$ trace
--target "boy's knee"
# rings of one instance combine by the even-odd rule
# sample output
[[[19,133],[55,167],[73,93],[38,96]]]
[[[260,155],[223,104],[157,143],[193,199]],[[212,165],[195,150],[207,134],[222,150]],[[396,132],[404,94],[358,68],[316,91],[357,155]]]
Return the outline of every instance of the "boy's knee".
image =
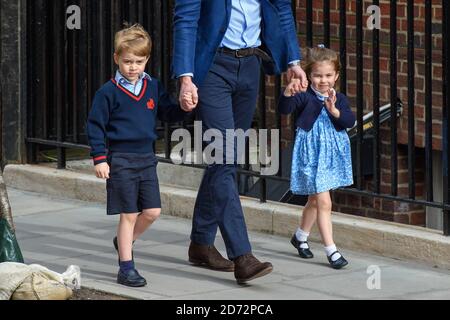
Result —
[[[149,209],[143,210],[142,214],[144,218],[148,220],[153,222],[154,221],[158,219],[160,215],[161,211],[162,210],[158,208],[156,209]]]
[[[120,216],[120,220],[129,223],[135,223],[137,219],[138,214],[121,214]]]

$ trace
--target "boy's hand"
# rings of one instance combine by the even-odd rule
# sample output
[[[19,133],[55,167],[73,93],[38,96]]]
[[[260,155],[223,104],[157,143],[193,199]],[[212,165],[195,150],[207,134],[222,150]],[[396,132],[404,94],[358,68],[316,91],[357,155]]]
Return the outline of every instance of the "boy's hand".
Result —
[[[301,81],[300,79],[292,78],[290,82],[286,88],[284,92],[284,96],[289,97],[293,96],[298,93],[302,91],[303,87],[302,89]]]
[[[340,116],[340,111],[336,108],[335,104],[337,99],[336,95],[336,91],[333,89],[329,89],[328,92],[328,98],[325,100],[325,104],[327,109],[335,118],[339,118]]]
[[[197,105],[197,103],[194,103],[194,101],[193,96],[191,92],[185,92],[182,98],[182,103],[189,106],[193,106],[194,109]]]
[[[105,179],[109,179],[110,168],[108,164],[105,162],[95,165],[95,169],[96,177],[98,178]]]
[[[179,102],[182,110],[189,112],[193,110],[197,105],[198,101],[198,89],[192,81],[192,78],[189,76],[184,76],[179,79],[180,83]],[[188,103],[188,102],[184,100],[185,93],[190,93],[192,96],[192,103]]]

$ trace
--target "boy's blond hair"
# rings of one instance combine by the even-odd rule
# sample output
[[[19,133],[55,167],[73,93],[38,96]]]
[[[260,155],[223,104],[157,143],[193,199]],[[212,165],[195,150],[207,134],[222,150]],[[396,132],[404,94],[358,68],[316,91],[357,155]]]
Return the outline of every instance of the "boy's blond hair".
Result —
[[[115,53],[120,56],[123,51],[127,51],[137,56],[144,56],[148,58],[150,56],[152,47],[152,41],[150,36],[146,30],[139,24],[129,25],[124,23],[124,28],[115,34],[115,39],[114,43]]]
[[[334,65],[335,70],[338,75],[340,71],[341,66],[338,54],[334,51],[330,49],[326,48],[322,46],[311,48],[305,48],[303,52],[304,54],[304,58],[302,62],[302,66],[309,80],[314,64],[319,62],[328,61]]]

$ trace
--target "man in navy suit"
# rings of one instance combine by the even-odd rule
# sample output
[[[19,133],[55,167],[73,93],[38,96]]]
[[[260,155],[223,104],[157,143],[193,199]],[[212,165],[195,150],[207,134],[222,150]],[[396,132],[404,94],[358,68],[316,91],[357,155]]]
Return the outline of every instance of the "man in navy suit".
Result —
[[[259,85],[261,62],[267,74],[278,74],[288,69],[288,79],[295,77],[301,79],[299,91],[305,91],[308,85],[306,76],[300,66],[301,57],[292,12],[290,0],[176,0],[174,22],[174,55],[173,68],[174,76],[179,79],[180,91],[180,102],[184,110],[190,110],[198,103],[199,116],[203,126],[203,130],[218,129],[225,138],[227,129],[249,129],[254,115]],[[273,268],[270,262],[261,262],[253,256],[236,184],[236,152],[234,152],[234,165],[226,161],[231,149],[237,150],[235,141],[226,141],[223,145],[223,161],[207,166],[198,194],[195,206],[189,251],[189,261],[194,264],[205,266],[214,270],[233,271],[238,284],[269,274]],[[223,257],[214,246],[214,241],[219,227],[227,249],[228,260]],[[192,103],[182,99],[185,93],[192,94]]]

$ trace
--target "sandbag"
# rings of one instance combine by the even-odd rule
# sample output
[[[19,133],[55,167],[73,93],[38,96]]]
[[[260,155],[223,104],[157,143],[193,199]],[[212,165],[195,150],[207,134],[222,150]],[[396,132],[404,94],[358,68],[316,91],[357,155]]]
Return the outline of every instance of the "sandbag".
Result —
[[[23,257],[17,241],[15,235],[12,230],[9,224],[5,218],[1,218],[0,221],[0,263],[5,262],[13,262],[24,263]]]
[[[0,263],[0,300],[63,300],[72,297],[72,290],[76,290],[81,288],[81,272],[79,267],[74,265],[70,265],[65,272],[61,274],[53,271],[41,265],[36,264],[28,265],[12,262]]]
[[[22,283],[14,292],[10,300],[66,300],[70,298],[73,293],[71,289],[62,283],[52,279],[47,275],[43,273],[39,272],[34,272],[25,279]]]

